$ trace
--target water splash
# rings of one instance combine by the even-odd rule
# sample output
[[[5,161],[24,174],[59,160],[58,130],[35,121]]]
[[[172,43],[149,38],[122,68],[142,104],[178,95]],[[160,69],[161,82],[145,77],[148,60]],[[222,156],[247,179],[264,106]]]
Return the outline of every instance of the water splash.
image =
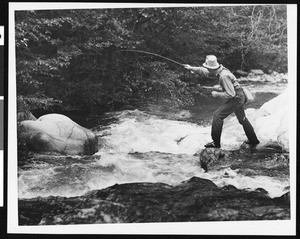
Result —
[[[263,176],[246,176],[241,174],[236,170],[228,168],[206,173],[200,168],[198,156],[193,156],[202,149],[204,144],[211,140],[210,134],[211,126],[203,126],[187,122],[166,119],[137,110],[117,112],[112,114],[118,121],[105,128],[98,128],[96,132],[98,136],[101,150],[91,157],[78,157],[43,155],[37,155],[18,170],[19,198],[29,198],[41,196],[62,196],[69,197],[81,195],[91,190],[106,188],[115,184],[139,182],[160,182],[175,185],[194,176],[210,179],[219,186],[230,184],[240,189],[254,190],[258,188],[263,188],[268,191],[271,197],[280,196],[285,193],[285,188],[289,186],[289,179],[275,178]],[[222,138],[222,149],[237,149],[246,138],[242,129],[235,120],[230,117],[225,120]]]
[[[98,133],[98,136],[102,139],[101,141],[104,146],[99,152],[104,152],[108,150],[110,152],[122,152],[126,153],[135,152],[149,152],[154,151],[166,153],[181,154],[179,153],[193,154],[203,146],[210,138],[210,128],[196,125],[190,123],[170,120],[162,119],[136,110],[134,111],[130,111],[122,112],[116,117],[120,119],[119,123],[111,125],[110,129]],[[106,135],[103,138],[102,135]]]
[[[160,182],[175,185],[194,176],[210,179],[219,186],[231,184],[239,188],[255,189],[261,187],[269,191],[271,196],[279,196],[283,194],[284,187],[288,186],[288,182],[266,177],[248,177],[240,175],[231,169],[227,169],[206,173],[202,170],[199,164],[199,158],[193,155],[202,148],[204,143],[210,139],[210,127],[199,126],[191,123],[162,119],[136,110],[120,112],[116,115],[120,121],[97,133],[100,139],[102,146],[99,152],[89,158],[58,156],[40,156],[31,163],[29,168],[25,167],[19,170],[19,198],[28,198],[42,196],[64,196],[68,197],[81,195],[91,190],[105,188],[115,184],[139,182]],[[230,137],[224,147],[230,147],[239,144],[238,138]],[[238,134],[241,130],[237,129],[232,133]]]

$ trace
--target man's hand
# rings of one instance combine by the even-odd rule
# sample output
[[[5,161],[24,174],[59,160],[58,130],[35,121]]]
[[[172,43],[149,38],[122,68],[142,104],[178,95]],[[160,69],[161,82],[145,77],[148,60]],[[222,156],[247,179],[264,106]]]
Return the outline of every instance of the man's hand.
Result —
[[[222,91],[222,89],[220,85],[214,85],[213,88],[213,90],[218,91]]]
[[[211,92],[211,93],[213,97],[217,97],[218,96],[218,92],[214,91]]]
[[[194,69],[193,68],[193,67],[187,64],[184,65],[185,69],[190,70]]]

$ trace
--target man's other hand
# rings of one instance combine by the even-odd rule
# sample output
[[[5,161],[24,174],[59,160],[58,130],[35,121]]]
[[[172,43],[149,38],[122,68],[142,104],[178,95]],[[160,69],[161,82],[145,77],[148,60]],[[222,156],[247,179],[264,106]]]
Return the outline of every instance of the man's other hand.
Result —
[[[214,91],[222,91],[222,89],[220,85],[214,85],[213,88]]]
[[[211,93],[213,97],[217,97],[218,96],[218,92],[214,91],[211,92]]]

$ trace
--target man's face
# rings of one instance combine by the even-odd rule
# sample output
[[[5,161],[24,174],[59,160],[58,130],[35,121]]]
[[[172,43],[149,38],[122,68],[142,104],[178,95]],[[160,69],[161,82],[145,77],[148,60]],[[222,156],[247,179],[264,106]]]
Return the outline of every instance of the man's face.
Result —
[[[217,74],[217,69],[213,69],[207,68],[210,74],[215,75]]]

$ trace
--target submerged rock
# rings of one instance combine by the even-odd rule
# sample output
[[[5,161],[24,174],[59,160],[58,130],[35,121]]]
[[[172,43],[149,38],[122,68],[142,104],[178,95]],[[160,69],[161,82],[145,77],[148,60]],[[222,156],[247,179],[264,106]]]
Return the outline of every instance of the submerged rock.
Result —
[[[264,73],[262,70],[258,69],[252,69],[251,68],[250,73],[252,73],[256,75],[263,75]]]
[[[201,150],[199,154],[200,162],[201,167],[207,172],[210,165],[220,161],[225,158],[225,154],[227,159],[229,152],[230,151],[226,151],[219,149],[210,148],[206,148],[202,150]]]
[[[82,196],[69,198],[61,197],[54,197],[26,199],[19,199],[19,221],[20,225],[40,225],[63,224],[82,224],[105,223],[131,223],[154,222],[173,222],[206,221],[261,220],[286,220],[290,219],[290,204],[288,199],[287,201],[288,194],[284,197],[272,199],[259,190],[253,191],[240,190],[230,185],[219,188],[209,180],[196,177],[194,177],[176,186],[172,186],[162,183],[131,183],[112,186],[102,190],[94,190]]]
[[[58,114],[49,114],[42,116],[36,120],[25,120],[20,123],[21,137],[26,143],[29,149],[39,152],[55,152],[65,154],[76,155],[80,155],[84,154],[89,155],[96,153],[98,150],[98,140],[96,136],[92,131],[85,128],[79,125],[66,116]]]
[[[248,76],[248,73],[242,70],[239,70],[239,69],[234,72],[235,75],[244,77]]]

